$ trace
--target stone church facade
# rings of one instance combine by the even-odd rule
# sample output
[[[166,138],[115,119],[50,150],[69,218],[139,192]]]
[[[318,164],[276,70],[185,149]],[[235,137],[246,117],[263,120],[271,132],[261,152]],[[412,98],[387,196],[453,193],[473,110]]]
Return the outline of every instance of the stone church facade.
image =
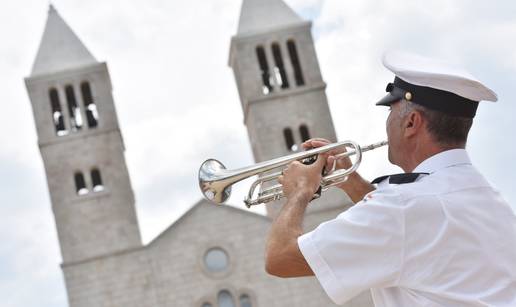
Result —
[[[50,6],[47,22],[31,74],[25,80],[31,103],[62,255],[62,267],[70,306],[190,306],[194,307],[227,306],[334,306],[322,289],[315,278],[280,279],[269,275],[264,271],[264,239],[281,203],[267,206],[267,217],[228,206],[214,206],[202,199],[150,243],[143,246],[136,215],[134,196],[124,156],[124,144],[118,121],[107,63],[98,62],[54,8]],[[259,162],[298,151],[300,143],[311,136],[320,136],[335,141],[336,137],[311,34],[311,23],[303,20],[281,0],[244,0],[237,33],[231,40],[229,63],[234,72],[255,161]],[[307,231],[342,212],[350,202],[342,192],[332,191],[314,203],[306,214]],[[373,306],[369,294],[362,294],[345,305],[351,307]]]

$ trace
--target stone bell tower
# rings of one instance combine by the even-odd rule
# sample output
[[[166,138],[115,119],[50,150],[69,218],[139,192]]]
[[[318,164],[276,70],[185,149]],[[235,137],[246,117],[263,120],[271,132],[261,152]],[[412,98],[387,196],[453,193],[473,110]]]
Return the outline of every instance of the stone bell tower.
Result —
[[[229,60],[229,64],[233,69],[244,115],[244,122],[247,127],[254,157],[257,162],[291,154],[300,150],[300,143],[312,137],[323,137],[335,143],[336,136],[325,92],[326,85],[322,77],[311,33],[311,22],[302,20],[296,13],[281,0],[243,0],[237,34],[232,37]],[[337,206],[342,210],[342,195],[339,202],[330,195],[325,195],[324,199],[318,200],[316,206],[310,206],[310,210],[325,209]],[[275,204],[267,206],[268,216],[274,216],[280,208]]]
[[[134,204],[134,197],[124,156],[124,146],[116,114],[109,74],[106,63],[98,62],[69,27],[54,8],[50,6],[44,32],[30,76],[25,79],[26,85],[31,102],[38,136],[38,143],[43,160],[64,264],[72,264],[79,261],[141,246],[141,241]]]

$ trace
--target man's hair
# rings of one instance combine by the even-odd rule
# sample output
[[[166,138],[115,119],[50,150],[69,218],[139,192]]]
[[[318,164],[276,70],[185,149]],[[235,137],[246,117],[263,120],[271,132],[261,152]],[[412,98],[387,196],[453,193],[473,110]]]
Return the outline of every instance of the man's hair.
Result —
[[[459,117],[450,115],[440,111],[430,109],[426,107],[405,100],[401,100],[402,106],[400,112],[400,116],[405,117],[411,111],[417,111],[427,120],[427,130],[432,136],[436,142],[443,146],[449,147],[453,147],[457,146],[462,147],[466,145],[468,134],[473,122],[472,118]]]

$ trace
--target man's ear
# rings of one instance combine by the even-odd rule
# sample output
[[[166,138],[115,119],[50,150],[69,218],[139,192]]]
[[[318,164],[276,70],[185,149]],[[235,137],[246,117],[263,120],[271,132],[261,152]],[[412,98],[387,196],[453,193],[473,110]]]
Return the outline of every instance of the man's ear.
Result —
[[[423,127],[423,118],[421,113],[417,111],[411,111],[406,117],[404,123],[404,132],[405,136],[409,137],[414,135],[418,133]]]

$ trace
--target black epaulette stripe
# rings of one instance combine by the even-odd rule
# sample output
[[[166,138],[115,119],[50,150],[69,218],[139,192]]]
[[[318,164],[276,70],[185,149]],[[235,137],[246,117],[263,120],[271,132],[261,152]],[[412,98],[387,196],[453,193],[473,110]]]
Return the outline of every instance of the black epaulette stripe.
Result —
[[[387,178],[388,176],[389,180],[389,184],[400,184],[411,183],[415,181],[421,175],[428,175],[428,173],[402,173],[400,174],[387,175],[376,178],[372,182],[371,180],[371,184],[377,184],[381,182]]]

